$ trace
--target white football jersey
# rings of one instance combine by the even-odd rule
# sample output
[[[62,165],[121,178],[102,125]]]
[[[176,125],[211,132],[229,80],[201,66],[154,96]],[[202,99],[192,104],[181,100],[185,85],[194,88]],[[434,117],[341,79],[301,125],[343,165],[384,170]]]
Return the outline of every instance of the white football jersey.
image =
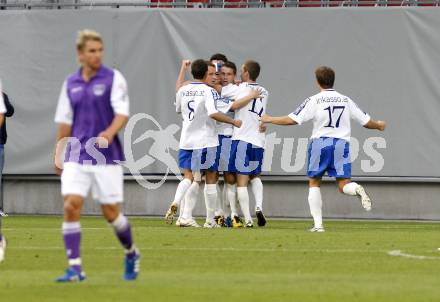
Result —
[[[208,86],[204,83],[198,82],[194,82],[181,87],[176,94],[176,112],[181,113],[183,122],[179,147],[180,149],[191,150],[218,146],[219,144],[215,120],[209,117],[212,114],[218,112],[215,105],[216,102],[220,97],[216,90]]]
[[[293,112],[288,116],[300,125],[306,121],[313,120],[313,130],[311,138],[329,137],[342,139],[350,141],[351,129],[350,119],[356,120],[359,124],[364,125],[370,120],[370,116],[359,108],[350,98],[339,93],[333,89],[326,89],[315,95],[308,98]]]
[[[217,110],[233,118],[235,116],[234,112],[230,110],[232,103],[236,98],[237,93],[240,89],[238,85],[230,84],[226,86],[222,87],[221,98],[217,101],[216,106],[217,106]],[[231,124],[217,122],[217,130],[219,135],[232,136],[234,126],[230,125]]]
[[[260,119],[266,112],[267,103],[269,94],[265,88],[256,83],[242,83],[235,99],[239,99],[244,97],[250,93],[250,89],[260,89],[262,92],[262,98],[252,100],[249,104],[235,112],[235,119],[242,121],[242,126],[239,128],[234,128],[232,140],[241,140],[264,149],[265,143],[265,133],[260,132],[259,128],[260,124]]]
[[[226,86],[222,87],[222,91],[221,93],[222,97],[226,97],[234,99],[239,93],[241,89],[239,85],[233,84],[229,84]]]

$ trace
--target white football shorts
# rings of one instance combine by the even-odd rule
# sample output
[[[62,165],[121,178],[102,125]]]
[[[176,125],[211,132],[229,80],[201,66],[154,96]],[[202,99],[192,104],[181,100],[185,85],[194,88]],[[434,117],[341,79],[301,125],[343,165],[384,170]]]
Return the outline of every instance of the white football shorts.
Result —
[[[86,198],[91,188],[93,199],[101,204],[113,204],[123,202],[123,168],[119,165],[84,165],[72,162],[64,163],[64,168],[61,176],[62,192],[62,196],[71,195],[78,195]]]

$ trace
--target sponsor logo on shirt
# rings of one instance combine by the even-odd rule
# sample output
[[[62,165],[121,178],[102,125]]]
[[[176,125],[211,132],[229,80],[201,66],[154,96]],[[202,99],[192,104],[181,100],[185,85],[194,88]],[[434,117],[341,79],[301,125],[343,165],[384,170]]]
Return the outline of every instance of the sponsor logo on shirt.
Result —
[[[83,87],[81,86],[77,86],[79,87],[75,87],[71,88],[70,92],[73,93],[71,94],[77,93],[83,90]]]

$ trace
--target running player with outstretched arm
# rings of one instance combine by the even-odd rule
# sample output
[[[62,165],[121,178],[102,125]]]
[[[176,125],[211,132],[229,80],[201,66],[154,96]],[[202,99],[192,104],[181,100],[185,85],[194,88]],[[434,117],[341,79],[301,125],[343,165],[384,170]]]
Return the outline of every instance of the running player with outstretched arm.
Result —
[[[325,232],[322,220],[322,200],[320,188],[322,176],[327,172],[329,176],[335,177],[340,192],[352,196],[358,196],[364,209],[370,212],[372,205],[371,200],[361,185],[351,181],[351,166],[349,148],[349,144],[351,133],[351,126],[350,119],[354,119],[365,128],[383,131],[387,124],[383,121],[375,121],[366,113],[361,110],[350,98],[339,93],[333,89],[335,74],[331,68],[323,66],[316,69],[315,73],[317,83],[321,91],[317,94],[308,98],[292,113],[287,116],[275,117],[264,115],[261,120],[262,123],[270,123],[278,125],[300,125],[313,119],[313,130],[308,151],[308,161],[309,193],[308,198],[311,214],[314,220],[314,227],[309,230],[313,232]]]

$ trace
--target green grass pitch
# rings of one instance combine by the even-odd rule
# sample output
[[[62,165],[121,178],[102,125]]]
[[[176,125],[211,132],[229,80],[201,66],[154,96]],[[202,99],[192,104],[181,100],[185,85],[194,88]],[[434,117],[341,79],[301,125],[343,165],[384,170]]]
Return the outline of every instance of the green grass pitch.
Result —
[[[327,233],[309,233],[305,231],[310,225],[310,221],[294,221],[269,220],[267,227],[250,229],[185,229],[167,225],[162,220],[132,218],[135,239],[142,252],[141,273],[136,282],[126,282],[122,280],[123,253],[112,231],[102,218],[82,218],[83,235],[82,256],[84,269],[88,277],[85,282],[78,284],[57,284],[52,281],[64,272],[66,265],[60,228],[61,217],[10,217],[4,220],[4,232],[9,241],[5,262],[0,264],[0,302],[61,301],[128,301],[266,301],[318,301],[322,302],[337,301],[387,301],[440,301],[440,232],[440,226],[434,223],[404,222],[326,221]],[[415,258],[387,255],[390,250],[399,250],[403,253],[422,257]]]

